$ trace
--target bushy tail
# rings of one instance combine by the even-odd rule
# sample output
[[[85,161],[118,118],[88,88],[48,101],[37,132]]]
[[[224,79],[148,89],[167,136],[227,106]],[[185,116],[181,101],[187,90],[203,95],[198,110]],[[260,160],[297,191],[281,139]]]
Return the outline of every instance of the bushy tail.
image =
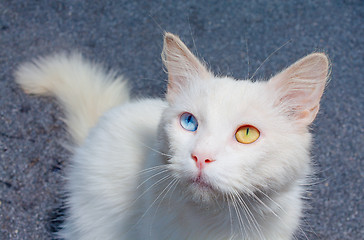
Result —
[[[46,95],[56,97],[63,107],[65,111],[65,121],[75,144],[80,145],[87,135],[89,129],[95,125],[99,117],[107,110],[128,100],[129,94],[125,80],[114,72],[107,72],[100,66],[85,60],[80,54],[71,54],[69,55],[64,53],[38,59],[20,66],[15,73],[16,82],[21,86],[26,93],[31,94]]]

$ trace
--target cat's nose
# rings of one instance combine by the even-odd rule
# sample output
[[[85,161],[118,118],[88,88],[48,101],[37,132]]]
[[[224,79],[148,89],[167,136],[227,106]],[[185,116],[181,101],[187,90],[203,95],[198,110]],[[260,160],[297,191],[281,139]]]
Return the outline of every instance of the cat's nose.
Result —
[[[204,168],[205,165],[211,163],[215,161],[216,160],[214,160],[206,155],[202,154],[193,154],[195,153],[191,154],[192,159],[195,161],[197,167],[200,169]]]

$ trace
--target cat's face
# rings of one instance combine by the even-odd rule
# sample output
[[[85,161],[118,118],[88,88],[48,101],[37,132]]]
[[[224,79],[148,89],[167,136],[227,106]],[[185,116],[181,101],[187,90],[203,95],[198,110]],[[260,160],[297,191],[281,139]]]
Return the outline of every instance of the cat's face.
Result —
[[[217,197],[224,197],[234,194],[245,194],[249,195],[259,192],[278,191],[295,181],[304,177],[309,169],[309,155],[310,135],[307,130],[307,125],[312,121],[318,109],[317,105],[322,93],[323,87],[319,86],[320,93],[316,104],[304,107],[300,102],[307,94],[298,91],[296,85],[288,94],[284,90],[290,86],[282,86],[276,82],[283,81],[273,79],[267,82],[238,81],[230,78],[220,78],[208,73],[200,63],[180,44],[179,39],[173,38],[169,44],[165,42],[166,65],[169,72],[169,85],[167,97],[170,106],[163,115],[163,125],[169,147],[169,154],[173,156],[169,160],[171,172],[186,188],[193,198],[198,201],[209,201]],[[281,78],[285,76],[287,70],[276,77]],[[327,72],[322,75],[326,79]],[[180,66],[173,66],[179,62]],[[178,59],[172,58],[178,55]]]
[[[194,194],[203,198],[211,197],[211,194],[222,193],[243,192],[249,194],[263,189],[270,188],[276,189],[282,187],[293,179],[301,177],[307,172],[309,158],[308,149],[310,138],[308,132],[297,132],[291,122],[279,114],[278,109],[274,108],[269,88],[265,82],[236,81],[226,78],[212,78],[185,89],[183,93],[178,96],[167,111],[165,117],[169,121],[165,125],[171,152],[170,166],[176,177],[186,183]],[[236,135],[238,130],[241,126],[248,126],[259,131],[258,139],[250,143],[239,142]],[[185,113],[193,114],[197,124],[195,131],[184,128],[185,119],[181,116]]]

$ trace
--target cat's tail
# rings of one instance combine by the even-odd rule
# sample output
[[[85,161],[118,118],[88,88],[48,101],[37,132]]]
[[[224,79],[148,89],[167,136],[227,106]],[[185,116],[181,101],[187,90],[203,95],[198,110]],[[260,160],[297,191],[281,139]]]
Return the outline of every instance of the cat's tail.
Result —
[[[122,77],[111,71],[107,72],[99,65],[85,60],[80,54],[76,53],[70,54],[64,53],[38,59],[20,66],[15,73],[15,80],[27,94],[32,94],[54,96],[61,104],[65,111],[65,120],[70,134],[75,144],[80,145],[87,135],[90,128],[94,126],[102,114],[109,109],[126,101],[129,99],[129,92],[125,81]]]

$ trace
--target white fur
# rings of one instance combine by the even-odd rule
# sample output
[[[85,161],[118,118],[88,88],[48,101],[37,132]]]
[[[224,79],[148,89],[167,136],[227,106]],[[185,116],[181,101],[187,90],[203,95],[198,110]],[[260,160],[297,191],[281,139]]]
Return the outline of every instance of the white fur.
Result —
[[[69,193],[69,211],[60,236],[66,239],[159,239],[171,239],[214,240],[229,239],[260,240],[264,239],[283,240],[291,239],[298,228],[302,205],[301,196],[306,175],[310,173],[309,147],[312,139],[306,127],[314,118],[327,76],[328,60],[323,54],[310,55],[267,82],[236,81],[230,78],[219,78],[209,73],[176,36],[166,33],[163,58],[169,73],[167,100],[151,99],[125,102],[128,97],[124,82],[113,74],[106,74],[101,68],[87,62],[78,55],[59,55],[22,66],[16,74],[16,81],[29,93],[55,95],[66,108],[69,131],[78,145],[67,172],[68,183],[66,189]],[[250,144],[238,143],[234,136],[238,127],[245,124],[254,125],[261,133],[258,140]],[[216,161],[206,165],[202,172],[201,178],[204,184],[200,184],[195,181],[199,171],[191,157],[192,152],[206,153]],[[196,132],[189,132],[180,127],[179,116],[184,112],[190,112],[197,118],[199,125]],[[306,88],[316,91],[307,102]],[[314,74],[304,74],[315,69],[324,73],[318,77]],[[312,57],[315,63],[313,68],[311,63]]]
[[[69,55],[63,53],[47,57],[37,59],[32,62],[21,65],[15,73],[16,82],[21,85],[26,93],[42,95],[54,95],[63,106],[66,112],[66,116],[65,121],[68,126],[70,134],[77,145],[81,143],[86,136],[90,128],[94,126],[100,116],[106,111],[113,107],[125,102],[129,99],[129,93],[124,81],[113,72],[107,72],[98,65],[85,60],[80,54],[76,53]]]

